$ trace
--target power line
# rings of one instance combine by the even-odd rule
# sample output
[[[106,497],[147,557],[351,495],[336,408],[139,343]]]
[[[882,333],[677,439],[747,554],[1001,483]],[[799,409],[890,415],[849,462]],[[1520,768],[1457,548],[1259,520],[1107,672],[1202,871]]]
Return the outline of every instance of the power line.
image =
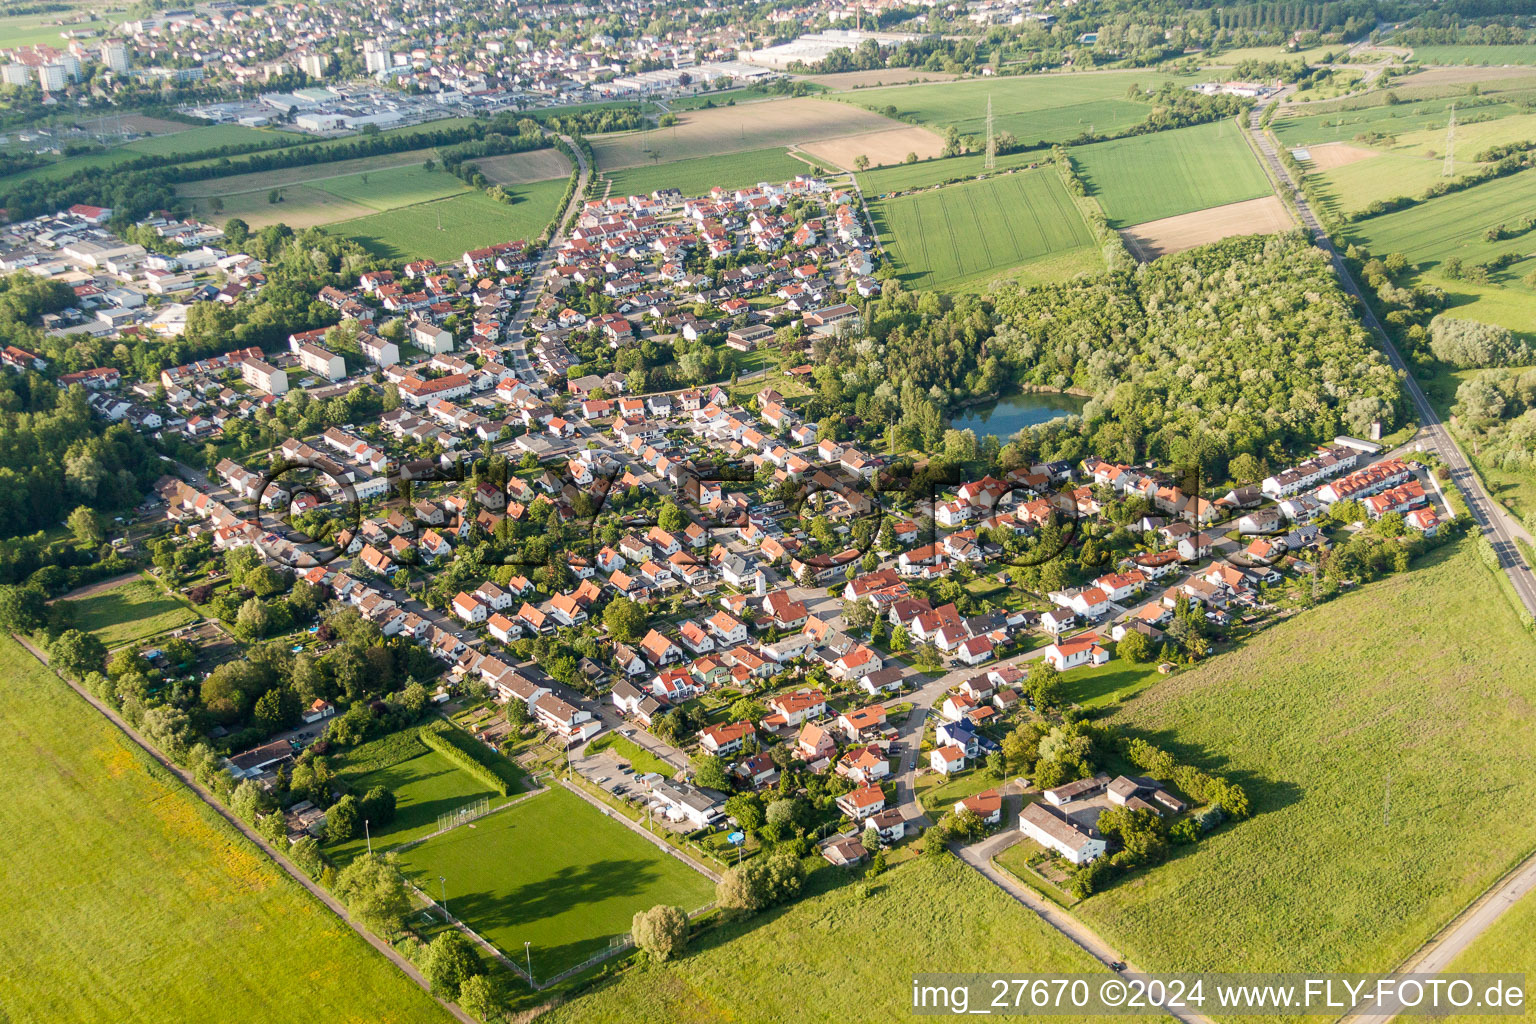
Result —
[[[991,94],[989,93],[987,101],[986,126],[986,146],[984,164],[984,170],[991,171],[995,169],[996,147],[994,128],[994,120]]]
[[[1455,106],[1454,101],[1451,105],[1447,131],[1445,156],[1442,177],[1454,177],[1454,146],[1456,122],[1455,117]]]

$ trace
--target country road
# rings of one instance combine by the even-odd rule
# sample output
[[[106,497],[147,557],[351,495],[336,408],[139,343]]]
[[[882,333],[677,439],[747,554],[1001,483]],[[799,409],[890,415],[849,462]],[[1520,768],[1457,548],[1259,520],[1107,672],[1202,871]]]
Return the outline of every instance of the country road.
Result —
[[[1275,180],[1285,184],[1306,227],[1312,232],[1316,245],[1329,255],[1342,287],[1359,302],[1360,316],[1376,337],[1393,366],[1401,372],[1421,424],[1420,435],[1428,447],[1438,453],[1450,469],[1451,477],[1466,499],[1474,523],[1489,539],[1525,611],[1536,616],[1536,581],[1514,543],[1516,535],[1529,542],[1530,534],[1508,516],[1487,492],[1466,457],[1426,397],[1411,370],[1365,300],[1359,286],[1310,207],[1298,183],[1280,159],[1272,140],[1259,123],[1265,106],[1261,103],[1250,112],[1249,131],[1273,172]],[[1521,896],[1536,888],[1536,854],[1521,862],[1482,897],[1396,969],[1395,974],[1439,971],[1498,920]],[[1390,1006],[1367,1016],[1346,1019],[1373,1024],[1387,1024],[1397,1013]]]

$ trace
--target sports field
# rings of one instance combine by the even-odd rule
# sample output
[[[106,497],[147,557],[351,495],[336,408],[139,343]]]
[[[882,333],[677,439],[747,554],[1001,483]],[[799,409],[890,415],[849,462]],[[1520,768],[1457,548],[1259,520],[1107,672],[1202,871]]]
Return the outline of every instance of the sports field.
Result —
[[[524,941],[530,943],[535,977],[550,977],[608,947],[611,938],[628,932],[634,912],[665,902],[696,910],[713,898],[714,883],[558,786],[507,809],[424,842],[400,855],[402,869],[435,895],[444,878],[449,910],[506,953],[521,953]]]
[[[1090,194],[1100,203],[1111,226],[1118,228],[1269,195],[1274,191],[1234,120],[1224,120],[1181,129],[1120,139],[1072,149],[1071,157]]]
[[[109,649],[195,622],[199,616],[185,605],[164,593],[157,584],[145,579],[137,578],[84,597],[66,600],[73,612],[75,628],[94,633]]]
[[[1088,898],[1074,911],[1141,966],[1154,971],[1367,971],[1391,968],[1536,843],[1536,776],[1528,768],[1536,750],[1528,712],[1536,698],[1536,644],[1500,591],[1500,582],[1466,541],[1425,556],[1410,572],[1392,576],[1281,623],[1206,665],[1179,673],[1125,704],[1114,719],[1245,785],[1256,812],[1253,819],[1219,831],[1161,867]],[[1465,606],[1467,593],[1483,594],[1478,612],[1445,629],[1446,616]]]
[[[1529,65],[1536,64],[1536,45],[1430,45],[1413,47],[1413,55],[1422,64],[1442,64],[1504,65],[1508,64]]]
[[[61,34],[66,31],[103,32],[109,27],[107,22],[87,19],[74,20],[69,11],[61,10],[39,15],[21,15],[10,17],[0,17],[0,49],[8,49],[24,45],[46,44],[62,49],[68,44]],[[69,24],[58,24],[65,20]]]
[[[924,972],[983,972],[1000,970],[999,963],[1027,965],[1030,972],[1100,974],[1105,968],[973,870],[950,857],[937,862],[925,858],[902,864],[875,880],[867,897],[841,870],[823,866],[810,884],[817,892],[782,910],[717,927],[675,964],[640,965],[540,1018],[540,1024],[585,1024],[596,1021],[667,1021],[676,1024],[717,1024],[728,1021],[793,1021],[808,1024],[847,1024],[850,1020],[897,1021],[912,1016],[911,977]],[[1048,1019],[1073,1024],[1093,1019],[1068,1015]],[[855,935],[876,943],[878,949],[852,941]]]
[[[1145,120],[1151,109],[1147,103],[1126,98],[1132,85],[1155,89],[1172,77],[1154,72],[1127,74],[1080,73],[1024,76],[859,90],[841,95],[837,99],[882,112],[888,105],[942,134],[951,125],[963,135],[985,135],[987,102],[991,99],[996,131],[1013,133],[1023,144],[1068,141],[1089,132],[1102,135],[1121,131]]]
[[[395,794],[397,815],[386,827],[370,827],[373,849],[381,852],[430,834],[438,829],[438,815],[460,809],[483,799],[488,800],[497,807],[506,800],[435,751],[422,747],[423,753],[400,763],[348,780],[353,792],[360,796],[375,786],[382,786]],[[327,845],[326,853],[339,863],[346,863],[367,849],[367,835],[343,843]]]
[[[543,234],[558,212],[559,203],[569,182],[565,178],[508,188],[518,199],[513,205],[503,204],[476,190],[433,202],[422,203],[332,225],[332,232],[355,240],[384,259],[426,258],[441,261],[459,258],[464,251],[506,241],[535,239]]]
[[[16,1021],[206,1024],[211,1021],[320,1019],[420,1024],[450,1020],[424,993],[7,637],[0,640],[0,662],[6,665],[0,712],[8,726],[0,735],[0,782],[8,796],[0,805],[0,832],[6,836],[7,925],[0,929],[0,957],[16,966],[0,989],[0,1019]]]
[[[780,184],[796,176],[811,173],[811,164],[792,157],[782,148],[770,148],[724,155],[681,160],[664,164],[648,164],[604,173],[613,183],[612,195],[648,195],[655,190],[668,187],[680,189],[685,197],[701,196],[717,185],[727,188],[751,186],[761,182]]]
[[[870,203],[874,223],[906,285],[916,288],[950,288],[967,283],[982,283],[1026,262],[1093,246],[1093,237],[1054,167],[1008,174]]]

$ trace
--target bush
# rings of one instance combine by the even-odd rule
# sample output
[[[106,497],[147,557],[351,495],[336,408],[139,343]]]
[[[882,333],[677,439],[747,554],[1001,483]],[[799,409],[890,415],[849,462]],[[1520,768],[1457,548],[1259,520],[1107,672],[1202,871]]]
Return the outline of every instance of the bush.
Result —
[[[1509,330],[1500,326],[1439,315],[1429,324],[1430,348],[1436,359],[1459,368],[1469,368],[1511,365],[1523,365],[1531,361],[1532,355],[1529,343],[1517,341]]]
[[[688,936],[688,923],[686,915],[680,907],[658,904],[649,910],[635,913],[632,923],[632,935],[636,946],[658,962],[668,960],[678,955],[685,949]]]

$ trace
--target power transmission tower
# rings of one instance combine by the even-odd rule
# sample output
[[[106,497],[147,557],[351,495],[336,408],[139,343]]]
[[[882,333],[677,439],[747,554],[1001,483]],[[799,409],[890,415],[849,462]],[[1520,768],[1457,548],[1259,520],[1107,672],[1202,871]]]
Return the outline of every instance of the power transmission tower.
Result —
[[[1445,156],[1442,177],[1454,177],[1454,140],[1456,123],[1455,118],[1455,107],[1454,102],[1450,108],[1450,112],[1447,131]]]
[[[989,92],[987,104],[986,127],[986,146],[984,164],[984,170],[991,171],[995,169],[996,146],[994,128],[994,121],[991,96]]]

